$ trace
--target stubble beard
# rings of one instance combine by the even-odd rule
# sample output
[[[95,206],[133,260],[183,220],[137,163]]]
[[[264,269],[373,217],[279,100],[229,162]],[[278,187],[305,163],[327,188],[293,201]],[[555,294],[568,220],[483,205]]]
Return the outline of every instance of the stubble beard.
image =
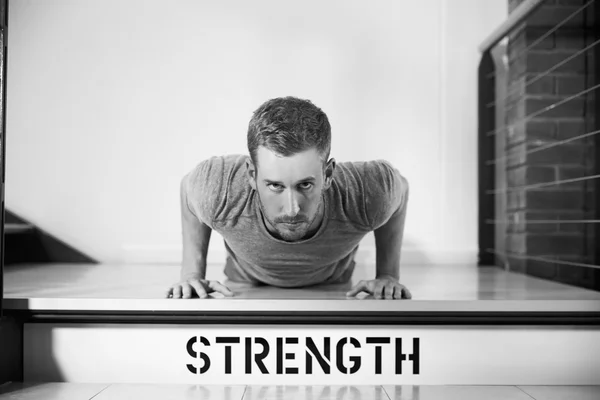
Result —
[[[315,221],[321,214],[324,204],[322,193],[320,197],[317,211],[313,217],[308,223],[306,227],[301,230],[291,231],[283,230],[279,228],[280,224],[269,218],[264,208],[259,192],[255,191],[258,197],[259,206],[262,214],[263,222],[266,226],[268,231],[273,235],[272,229],[275,230],[275,234],[282,240],[289,242],[292,242],[302,240],[311,230]]]

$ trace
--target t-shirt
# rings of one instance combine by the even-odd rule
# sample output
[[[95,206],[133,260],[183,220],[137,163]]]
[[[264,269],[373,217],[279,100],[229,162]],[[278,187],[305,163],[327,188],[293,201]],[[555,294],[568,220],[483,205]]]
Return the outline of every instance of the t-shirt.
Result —
[[[257,193],[250,185],[246,165],[249,155],[224,155],[204,160],[183,177],[185,202],[192,213],[201,221],[223,237],[227,253],[224,272],[229,280],[282,287],[300,287],[323,283],[329,284],[344,283],[350,280],[355,266],[354,257],[362,238],[368,233],[384,225],[395,212],[405,213],[408,199],[408,181],[386,160],[336,163],[331,186],[323,191],[324,217],[319,230],[310,238],[294,242],[288,242],[272,237],[263,221]]]

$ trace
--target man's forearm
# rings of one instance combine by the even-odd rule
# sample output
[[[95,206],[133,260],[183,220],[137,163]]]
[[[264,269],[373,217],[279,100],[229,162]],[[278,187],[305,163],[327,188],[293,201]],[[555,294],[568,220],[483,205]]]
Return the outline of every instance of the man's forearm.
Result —
[[[374,231],[376,247],[376,278],[391,277],[399,281],[399,271],[402,245],[407,206],[406,199],[401,206],[390,218],[384,225]]]
[[[207,267],[206,259],[206,255],[197,257],[191,257],[188,255],[186,256],[184,251],[183,263],[182,264],[181,275],[181,279],[192,276],[196,276],[200,279],[205,279],[206,275],[206,265]]]
[[[185,178],[181,180],[180,189],[180,199],[181,211],[183,254],[182,258],[181,279],[194,276],[200,279],[204,279],[206,275],[207,255],[212,229],[207,225],[200,221],[191,211],[187,203],[187,194],[185,188]]]
[[[203,224],[199,224],[190,232],[184,233],[183,244],[183,258],[181,274],[182,278],[192,275],[198,276],[201,279],[205,279],[206,273],[208,247],[212,230],[211,228]]]
[[[205,279],[206,275],[206,268],[207,264],[205,258],[199,258],[191,260],[184,260],[181,271],[181,279],[192,276],[198,277],[198,279]]]

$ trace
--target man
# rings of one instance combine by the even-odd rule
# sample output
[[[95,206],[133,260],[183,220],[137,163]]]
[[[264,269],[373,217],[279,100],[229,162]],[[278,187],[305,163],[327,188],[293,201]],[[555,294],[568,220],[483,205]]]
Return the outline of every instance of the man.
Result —
[[[211,158],[200,163],[181,180],[183,259],[180,281],[169,288],[165,296],[175,298],[206,297],[211,291],[232,297],[232,292],[220,282],[205,280],[207,251],[212,230],[218,231],[224,239],[227,255],[224,273],[229,280],[282,287],[299,287],[317,284],[336,284],[350,281],[355,265],[354,257],[361,239],[369,232],[374,231],[376,246],[376,273],[374,279],[360,282],[345,295],[354,296],[363,291],[378,299],[412,298],[407,288],[399,282],[399,264],[408,197],[408,184],[406,179],[386,161],[336,163],[333,158],[329,159],[331,143],[331,128],[325,113],[309,101],[290,97],[271,99],[256,110],[250,122],[247,137],[249,155],[231,155]]]

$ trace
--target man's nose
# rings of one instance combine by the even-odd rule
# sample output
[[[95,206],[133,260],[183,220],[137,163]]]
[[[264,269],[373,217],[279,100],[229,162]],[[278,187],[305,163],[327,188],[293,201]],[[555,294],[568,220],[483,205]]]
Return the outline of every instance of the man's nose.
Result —
[[[285,207],[284,211],[285,215],[292,217],[297,215],[299,213],[300,209],[299,202],[297,196],[297,194],[290,190],[285,203]]]

